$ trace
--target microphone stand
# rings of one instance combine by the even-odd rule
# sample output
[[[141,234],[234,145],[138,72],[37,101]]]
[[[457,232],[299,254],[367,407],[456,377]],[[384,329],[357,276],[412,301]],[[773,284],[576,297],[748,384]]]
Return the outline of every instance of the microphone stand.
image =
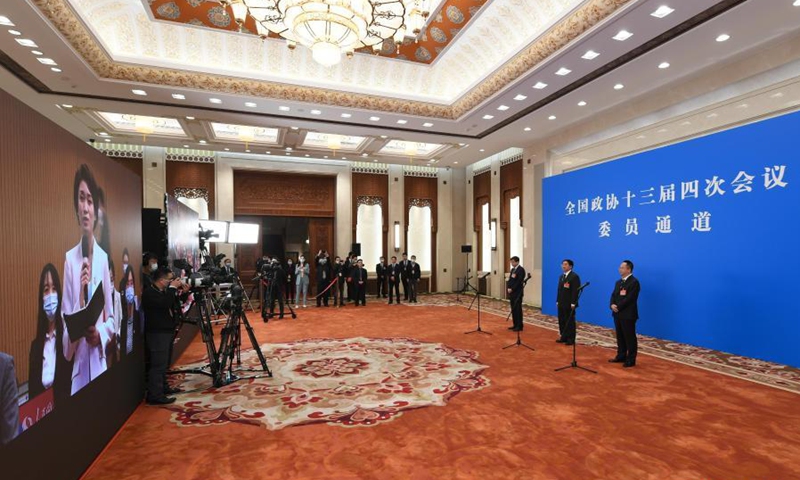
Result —
[[[577,368],[592,373],[598,373],[597,371],[578,365],[576,355],[577,337],[572,346],[572,362],[567,366],[556,368],[555,371],[559,371],[571,368]],[[586,283],[578,289],[578,298],[575,307],[572,311],[569,320],[568,318],[567,328],[569,328],[571,322],[575,322],[576,334],[577,336],[576,310],[578,310],[580,298],[582,295],[584,288],[588,286],[589,282]]]
[[[481,295],[480,291],[476,288],[472,287],[476,293],[475,299],[473,301],[473,305],[477,299],[477,328],[471,331],[465,332],[465,334],[476,333],[480,333],[492,335],[493,333],[482,330],[481,325],[481,316],[480,299]],[[485,279],[489,274],[487,273],[483,278]],[[472,304],[471,304],[468,310],[471,310]]]
[[[522,289],[515,299],[513,304],[511,308],[513,313],[514,308],[521,305],[524,289],[528,280],[532,277],[529,272],[524,280],[523,279]],[[526,344],[521,341],[521,330],[516,330],[517,336],[516,342],[502,348],[505,349],[517,346],[521,346],[533,351],[536,349]],[[509,313],[510,318],[511,313]]]

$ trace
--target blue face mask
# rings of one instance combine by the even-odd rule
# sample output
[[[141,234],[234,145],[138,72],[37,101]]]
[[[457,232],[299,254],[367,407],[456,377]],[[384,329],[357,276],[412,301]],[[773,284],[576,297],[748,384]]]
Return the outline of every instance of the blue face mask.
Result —
[[[130,286],[126,288],[125,293],[126,300],[129,304],[134,302],[135,295],[134,288]]]
[[[58,305],[58,294],[54,293],[43,296],[43,307],[48,319],[53,321]]]

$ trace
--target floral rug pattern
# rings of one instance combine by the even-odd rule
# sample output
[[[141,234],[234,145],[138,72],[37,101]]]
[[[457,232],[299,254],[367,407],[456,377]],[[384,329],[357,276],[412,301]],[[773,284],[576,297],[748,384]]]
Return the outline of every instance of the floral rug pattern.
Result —
[[[170,384],[185,390],[169,408],[173,412],[172,421],[182,426],[209,426],[231,422],[260,425],[270,430],[312,423],[325,423],[347,427],[371,426],[395,419],[407,410],[431,406],[444,406],[454,396],[462,392],[482,389],[490,384],[483,372],[489,367],[477,361],[477,352],[455,349],[439,343],[429,343],[409,338],[370,338],[358,337],[345,339],[309,339],[281,344],[266,344],[261,347],[274,377],[244,378],[220,388],[210,387],[210,379],[205,375],[187,374],[171,375]],[[263,374],[255,350],[241,352],[242,369],[254,369],[258,371],[233,372],[243,377]],[[183,369],[201,368],[203,363],[179,366]]]

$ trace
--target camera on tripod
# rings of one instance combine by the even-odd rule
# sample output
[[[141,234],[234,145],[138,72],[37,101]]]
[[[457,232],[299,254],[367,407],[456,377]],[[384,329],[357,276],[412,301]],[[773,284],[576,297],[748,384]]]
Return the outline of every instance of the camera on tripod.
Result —
[[[193,266],[185,259],[177,259],[173,261],[173,267],[184,271],[187,277],[187,283],[193,292],[204,291],[221,283],[225,283],[226,277],[222,271],[214,265],[225,257],[225,254],[220,254],[211,259],[207,259],[197,271],[193,271]]]

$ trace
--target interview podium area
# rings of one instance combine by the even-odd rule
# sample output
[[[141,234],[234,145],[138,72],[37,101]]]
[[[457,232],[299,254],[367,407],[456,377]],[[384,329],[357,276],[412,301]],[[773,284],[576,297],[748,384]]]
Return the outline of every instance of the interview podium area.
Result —
[[[571,360],[571,348],[555,343],[557,320],[526,306],[523,339],[537,350],[501,348],[514,340],[515,333],[507,330],[508,301],[483,298],[483,326],[495,335],[463,335],[474,324],[476,315],[449,295],[421,295],[419,305],[390,305],[369,299],[365,308],[308,308],[294,320],[271,320],[267,325],[248,312],[274,377],[240,382],[212,391],[194,391],[191,387],[208,387],[208,379],[190,375],[171,378],[170,384],[189,389],[167,408],[140,406],[83,478],[88,480],[135,477],[143,472],[169,472],[169,478],[376,478],[449,478],[737,478],[795,478],[793,458],[800,454],[800,432],[790,427],[799,414],[800,371],[735,362],[723,354],[644,337],[637,369],[627,370],[606,362],[614,354],[613,332],[602,327],[578,325],[581,363],[597,368],[598,375],[552,370]],[[190,365],[204,358],[203,344],[197,338],[176,363]],[[447,379],[444,386],[430,384],[432,378]],[[393,379],[375,372],[396,371]],[[759,379],[771,379],[772,385],[755,383]],[[243,351],[245,365],[253,359]],[[382,376],[376,388],[369,382]]]

